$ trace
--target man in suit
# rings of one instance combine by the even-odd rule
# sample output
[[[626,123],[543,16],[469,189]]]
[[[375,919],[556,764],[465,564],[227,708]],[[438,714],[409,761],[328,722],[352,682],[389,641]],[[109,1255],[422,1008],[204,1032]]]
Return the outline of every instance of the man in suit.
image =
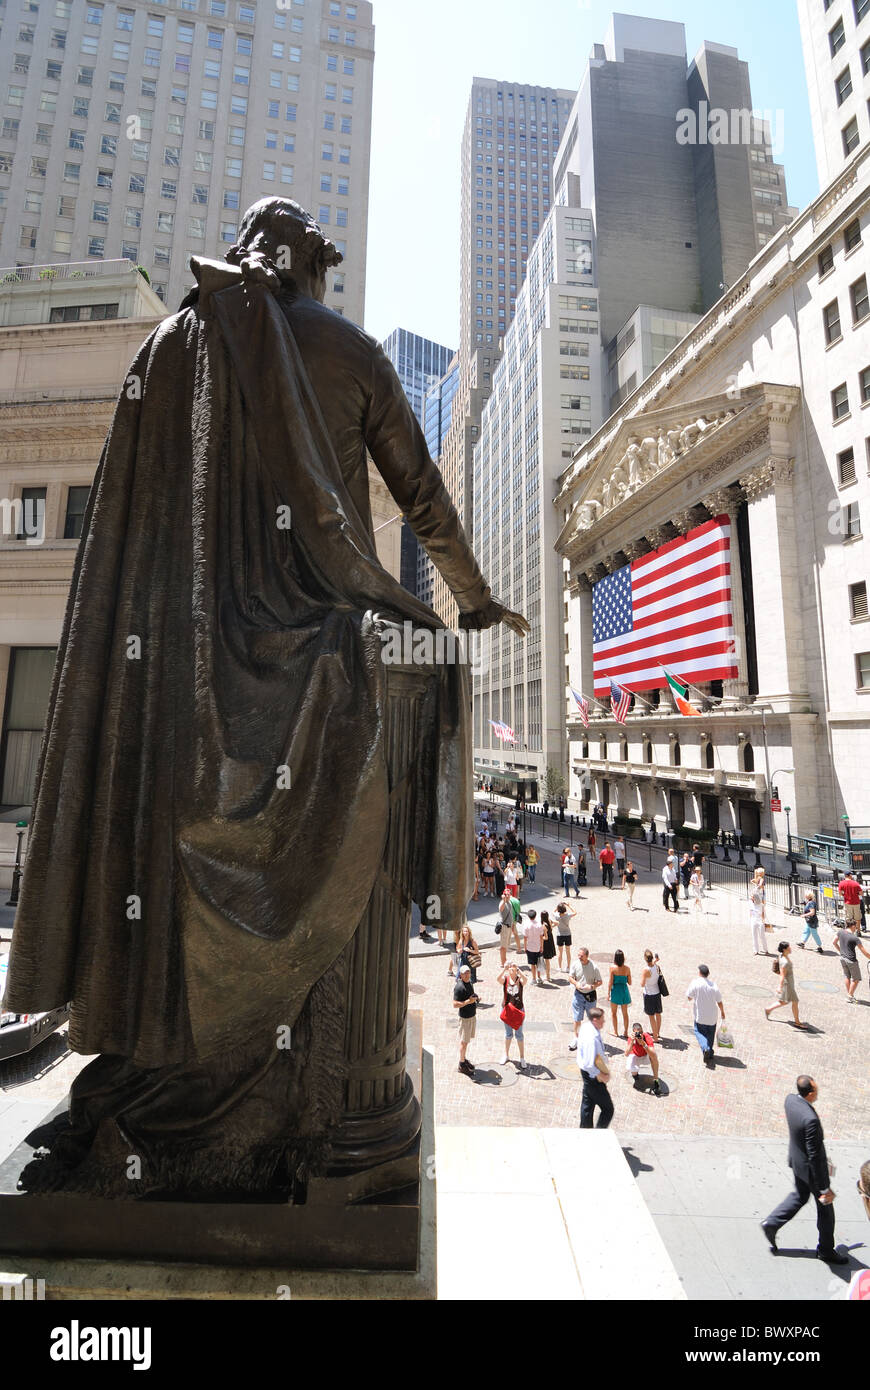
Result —
[[[830,1264],[848,1264],[848,1256],[837,1252],[834,1245],[834,1194],[829,1185],[830,1172],[824,1144],[823,1128],[813,1105],[819,1090],[812,1077],[801,1074],[796,1081],[797,1094],[786,1096],[785,1111],[789,1129],[789,1149],[788,1162],[794,1174],[795,1190],[760,1224],[773,1252],[777,1252],[776,1237],[778,1230],[795,1216],[812,1194],[816,1204],[818,1236],[817,1257]]]

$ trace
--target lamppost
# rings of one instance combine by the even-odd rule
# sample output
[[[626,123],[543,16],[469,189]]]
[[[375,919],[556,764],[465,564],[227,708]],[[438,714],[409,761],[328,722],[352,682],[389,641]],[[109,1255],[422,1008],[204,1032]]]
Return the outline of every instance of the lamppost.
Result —
[[[853,869],[852,848],[850,818],[846,813],[841,817],[844,823],[846,843],[847,843],[848,865],[850,873]]]
[[[773,779],[782,774],[793,775],[794,769],[783,768],[785,769],[775,769],[768,777],[768,801],[771,829],[771,841],[774,871],[776,867],[777,843],[774,816],[776,814],[770,806],[770,801],[776,798],[777,787]],[[767,755],[766,735],[765,737],[765,754]],[[765,714],[762,710],[762,719]]]
[[[6,905],[11,906],[17,905],[19,898],[20,881],[22,876],[21,859],[23,838],[27,828],[27,821],[17,821],[16,826],[17,840],[16,855],[12,878],[11,893]]]

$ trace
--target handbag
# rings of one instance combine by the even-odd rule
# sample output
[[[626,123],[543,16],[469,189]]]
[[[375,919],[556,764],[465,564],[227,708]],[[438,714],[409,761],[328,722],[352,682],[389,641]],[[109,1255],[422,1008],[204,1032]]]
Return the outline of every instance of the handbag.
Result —
[[[778,975],[780,974],[780,964],[778,958],[773,961],[772,966],[772,972]]]
[[[471,968],[475,970],[481,966],[481,956],[479,952],[475,951],[466,951],[466,961]]]
[[[500,1015],[501,1021],[515,1031],[522,1027],[525,1016],[525,1012],[509,1001],[504,1007]]]
[[[664,998],[669,996],[669,991],[663,973],[659,969],[659,994]]]
[[[720,1027],[717,1040],[720,1048],[733,1048],[734,1044],[733,1037],[727,1029]]]

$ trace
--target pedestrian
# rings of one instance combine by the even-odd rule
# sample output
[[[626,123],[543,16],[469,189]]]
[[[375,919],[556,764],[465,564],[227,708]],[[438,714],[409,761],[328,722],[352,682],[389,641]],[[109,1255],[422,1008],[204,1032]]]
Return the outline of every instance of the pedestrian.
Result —
[[[479,901],[479,891],[481,884],[481,880],[480,859],[479,855],[476,851],[473,859],[474,885],[472,897],[472,901]]]
[[[749,913],[754,953],[756,955],[768,955],[765,931],[764,906],[763,894],[757,883],[753,880],[749,887]]]
[[[613,849],[608,842],[606,842],[599,855],[599,860],[602,876],[602,886],[606,886],[611,890],[613,885],[613,866],[615,858],[615,854]]]
[[[658,1060],[655,1050],[655,1038],[638,1023],[633,1023],[632,1034],[625,1052],[626,1062],[626,1071],[633,1077],[635,1088],[638,1089],[638,1074],[640,1066],[645,1059],[649,1061],[653,1075],[653,1093],[658,1096],[662,1093],[658,1078],[659,1072]]]
[[[693,868],[700,871],[703,871],[704,855],[699,845],[694,843],[692,853],[692,858]]]
[[[861,892],[859,903],[860,921],[860,926],[857,933],[859,935],[866,932],[866,910],[870,899],[861,874],[857,873],[855,877],[859,885]]]
[[[689,886],[695,914],[697,916],[705,913],[703,902],[704,876],[699,868],[694,868],[690,879]]]
[[[539,860],[539,856],[537,851],[534,846],[530,845],[527,851],[526,860],[529,883],[535,883],[536,877],[536,870]]]
[[[633,862],[629,860],[625,864],[622,874],[622,886],[627,894],[627,904],[630,910],[634,910],[633,900],[637,883],[637,872],[634,867]]]
[[[453,1008],[458,1009],[459,1059],[458,1070],[465,1075],[474,1076],[474,1066],[467,1058],[467,1049],[476,1032],[476,1010],[479,999],[471,983],[471,969],[467,964],[460,968],[460,977],[454,988],[453,995]]]
[[[661,972],[658,955],[647,949],[644,953],[645,966],[642,973],[641,984],[643,996],[643,1007],[653,1032],[654,1040],[658,1043],[660,1036],[662,1013]]]
[[[556,928],[556,944],[558,956],[558,968],[563,970],[563,960],[562,953],[564,948],[566,953],[565,970],[570,972],[571,964],[571,951],[572,941],[571,920],[577,915],[576,910],[570,908],[567,902],[562,902],[557,905],[556,912],[557,917]]]
[[[576,897],[580,897],[575,874],[576,864],[575,856],[570,848],[566,847],[562,857],[564,880],[564,889],[567,897],[570,895],[571,888],[573,887]]]
[[[693,868],[692,860],[687,850],[683,855],[679,865],[679,875],[683,885],[683,896],[687,901],[689,897],[689,884]]]
[[[861,905],[862,890],[861,886],[853,874],[849,873],[837,885],[839,895],[843,898],[846,928],[850,928],[858,934],[861,926]]]
[[[574,852],[576,860],[576,870],[577,884],[578,888],[586,885],[587,881],[586,856],[587,852],[579,842]]]
[[[543,934],[542,959],[546,974],[547,983],[551,983],[551,961],[556,958],[557,951],[555,937],[555,925],[551,923],[548,911],[542,911],[540,917]]]
[[[687,999],[693,1003],[693,1031],[702,1051],[704,1063],[712,1068],[715,1064],[714,1044],[716,1027],[719,1014],[724,1023],[725,1013],[721,993],[714,983],[709,978],[709,968],[705,963],[698,966],[698,975],[687,990]]]
[[[625,867],[626,855],[625,844],[620,834],[614,841],[613,848],[616,860],[616,868],[619,875],[623,874]]]
[[[505,887],[510,889],[511,895],[518,898],[518,881],[516,863],[515,857],[511,856],[506,865],[504,871],[504,881]]]
[[[590,823],[587,839],[587,846],[591,854],[594,854],[596,846],[596,838],[594,826]]]
[[[580,1128],[591,1130],[596,1107],[600,1112],[596,1128],[607,1128],[613,1116],[614,1108],[608,1089],[610,1073],[601,1037],[601,1031],[604,1021],[604,1012],[600,1007],[593,1007],[580,1030],[577,1062],[583,1078],[583,1092],[581,1106]]]
[[[484,888],[484,897],[495,897],[495,861],[492,853],[488,852],[483,860],[482,869]]]
[[[525,1015],[523,997],[524,981],[515,962],[511,962],[497,977],[499,983],[503,984],[503,1008],[500,1017],[504,1025],[505,1033],[504,1055],[501,1064],[508,1065],[511,1044],[515,1038],[518,1045],[520,1070],[524,1070],[524,1036],[523,1027]]]
[[[524,948],[531,971],[532,982],[538,986],[542,983],[538,975],[538,963],[542,949],[543,931],[535,909],[530,909],[526,914],[524,929]]]
[[[799,1000],[795,989],[793,975],[793,965],[790,958],[791,946],[787,941],[780,941],[778,948],[778,957],[773,966],[774,973],[780,976],[780,986],[777,997],[777,1002],[764,1008],[765,1015],[769,1020],[772,1012],[787,1004],[791,1005],[794,1024],[799,1029],[806,1030],[809,1026],[799,1019]]]
[[[761,867],[757,867],[754,872],[752,884],[750,887],[750,895],[754,891],[760,894],[762,909],[762,915],[764,928],[768,931],[773,929],[772,928],[766,917],[766,901],[765,870]]]
[[[800,1075],[796,1082],[797,1095],[789,1094],[785,1101],[785,1111],[789,1132],[788,1164],[794,1174],[794,1191],[760,1224],[773,1252],[777,1252],[776,1233],[801,1210],[811,1196],[815,1199],[818,1237],[817,1257],[827,1263],[839,1265],[848,1263],[848,1257],[836,1250],[834,1243],[835,1218],[833,1204],[836,1196],[830,1187],[831,1167],[825,1151],[823,1127],[814,1106],[818,1093],[818,1088],[812,1076]]]
[[[801,949],[805,949],[806,942],[810,937],[815,942],[818,954],[824,954],[818,927],[818,907],[813,888],[807,888],[804,893],[803,916],[805,925],[803,937],[798,944]]]
[[[466,922],[460,930],[454,958],[452,963],[455,968],[456,977],[459,978],[462,966],[467,964],[471,971],[471,981],[472,985],[477,985],[477,970],[480,966],[481,960],[479,947],[472,934],[470,926]],[[454,970],[449,969],[448,973],[452,974]]]
[[[514,865],[516,876],[516,898],[521,898],[522,889],[525,872],[523,866],[521,854],[515,856]]]
[[[678,890],[678,878],[674,859],[671,854],[662,868],[662,879],[663,889],[662,898],[665,911],[670,910],[668,905],[672,900],[674,913],[679,913]]]
[[[511,947],[511,937],[518,953],[521,950],[511,892],[506,888],[502,895],[499,906],[499,918],[498,929],[501,966],[505,966],[508,951]]]
[[[574,1025],[574,1041],[568,1045],[570,1051],[576,1050],[579,1031],[583,1021],[597,1003],[597,989],[602,985],[602,978],[597,966],[590,960],[588,947],[581,947],[576,962],[569,972],[574,988],[572,1000],[572,1014]]]
[[[625,965],[624,953],[620,950],[616,950],[610,971],[608,991],[611,1010],[611,1014],[614,1036],[620,1036],[617,1027],[617,1009],[621,1007],[625,1032],[623,1036],[628,1037],[628,1006],[631,1002],[629,987],[631,983],[631,975],[630,968]]]
[[[505,862],[503,848],[503,842],[500,836],[498,846],[494,857],[495,865],[495,890],[496,896],[500,899],[504,891],[506,883],[505,874]]]
[[[842,970],[845,978],[847,1002],[854,1003],[854,997],[861,979],[861,968],[857,958],[857,950],[870,960],[870,954],[861,943],[856,933],[848,927],[833,927],[834,938],[840,957]]]

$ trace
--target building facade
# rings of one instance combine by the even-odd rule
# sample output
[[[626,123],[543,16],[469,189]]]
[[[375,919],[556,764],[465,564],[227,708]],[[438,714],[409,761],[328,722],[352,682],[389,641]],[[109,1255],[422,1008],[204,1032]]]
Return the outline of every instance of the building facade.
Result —
[[[530,251],[553,203],[553,162],[575,94],[566,90],[516,84],[475,77],[469,101],[461,151],[460,302],[459,384],[440,462],[446,485],[468,533],[473,529],[472,453],[479,437],[482,408],[492,389],[492,376],[500,356],[500,342],[513,318]],[[440,576],[434,576],[434,606],[440,617],[454,627],[458,616],[454,599]]]
[[[813,134],[820,188],[824,189],[841,173],[859,147],[870,139],[870,0],[798,0],[802,44],[808,87]]]
[[[564,522],[556,547],[566,563],[570,683],[588,694],[594,689],[593,586],[717,516],[728,532],[735,675],[690,693],[701,714],[684,718],[664,690],[643,690],[624,726],[592,701],[589,728],[566,699],[572,804],[580,808],[598,801],[636,820],[655,818],[658,826],[740,830],[751,839],[782,848],[787,831],[841,833],[843,814],[865,825],[870,819],[864,760],[870,750],[870,612],[867,597],[867,542],[861,529],[870,514],[870,255],[870,149],[863,147],[829,188],[757,255],[745,273],[576,456],[562,478],[557,504]],[[671,606],[680,600],[667,596],[661,601],[664,650]],[[662,651],[641,632],[644,653]],[[672,652],[664,658],[679,676],[681,664]]]
[[[474,754],[476,774],[535,800],[549,765],[561,771],[566,761],[564,706],[565,619],[562,564],[554,548],[560,525],[551,501],[560,473],[581,439],[591,435],[600,422],[602,364],[591,217],[588,210],[559,207],[552,209],[532,250],[513,321],[505,336],[503,355],[493,374],[492,394],[483,409],[480,437],[474,452],[474,550],[483,571],[500,598],[528,618],[531,630],[524,640],[502,628],[491,631],[481,670],[474,675]],[[491,721],[502,721],[513,729],[517,742],[511,747],[496,738]]]
[[[40,265],[124,257],[144,265],[166,306],[175,309],[192,283],[189,256],[222,257],[236,237],[241,212],[267,194],[288,196],[303,204],[336,240],[346,259],[329,277],[326,303],[361,324],[364,312],[373,54],[372,5],[365,0],[299,0],[279,5],[259,0],[106,0],[48,0],[4,14],[0,38],[0,265]]]
[[[443,376],[428,389],[424,400],[423,425],[427,448],[431,458],[440,464],[445,439],[450,427],[453,403],[459,381],[459,358],[457,352],[452,358]],[[418,598],[432,607],[434,598],[435,568],[424,549],[417,545],[417,569],[416,592]]]

